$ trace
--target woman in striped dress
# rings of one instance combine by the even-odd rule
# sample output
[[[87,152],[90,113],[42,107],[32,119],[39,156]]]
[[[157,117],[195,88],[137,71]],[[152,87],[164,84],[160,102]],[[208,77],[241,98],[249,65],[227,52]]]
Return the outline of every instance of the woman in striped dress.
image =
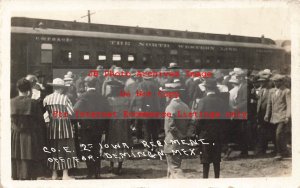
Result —
[[[49,116],[49,120],[50,120],[47,124],[47,136],[49,143],[50,148],[55,148],[53,149],[49,149],[48,166],[52,171],[52,179],[57,179],[57,170],[63,170],[63,180],[73,179],[68,174],[68,170],[72,168],[76,168],[78,160],[77,157],[76,152],[72,125],[69,117],[74,113],[71,101],[67,96],[63,94],[65,88],[64,81],[59,78],[53,79],[53,83],[48,84],[53,86],[54,92],[46,97],[43,102],[43,104],[47,111]]]

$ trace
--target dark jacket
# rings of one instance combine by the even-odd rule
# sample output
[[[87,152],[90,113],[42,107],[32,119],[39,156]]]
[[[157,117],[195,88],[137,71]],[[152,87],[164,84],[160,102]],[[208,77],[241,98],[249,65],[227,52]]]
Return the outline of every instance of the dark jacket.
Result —
[[[218,95],[214,94],[210,94],[199,100],[198,104],[197,102],[197,107],[196,111],[199,112],[205,113],[205,112],[209,113],[213,112],[214,113],[220,113],[220,117],[210,118],[205,118],[207,119],[202,118],[198,120],[198,123],[196,127],[197,128],[197,132],[200,138],[209,140],[218,141],[220,140],[220,130],[222,130],[222,124],[224,116],[228,108],[228,106],[226,106],[226,104],[223,99],[221,99]]]
[[[157,83],[154,80],[150,79],[148,80],[143,80],[143,81],[139,83],[138,90],[139,91],[147,92],[151,92],[151,94],[150,96],[146,96],[136,97],[136,103],[139,109],[140,107],[142,111],[155,112],[159,112],[160,110],[160,106],[159,102],[160,100],[158,96],[158,92],[159,88]]]
[[[11,100],[11,146],[12,151],[11,152],[11,159],[17,159],[34,160],[43,158],[45,153],[41,150],[45,146],[46,140],[46,128],[44,123],[42,111],[40,105],[38,101],[34,100],[27,96],[17,96]]]
[[[269,96],[269,89],[267,88],[263,88],[258,92],[257,107],[257,116],[258,122],[262,122],[264,121],[264,117],[266,113],[268,100]]]
[[[79,98],[74,107],[75,115],[76,111],[87,112],[91,113],[94,112],[111,112],[109,104],[106,98],[101,95],[101,94],[97,93],[95,89],[93,89],[86,92]],[[79,121],[82,125],[82,129],[89,129],[93,128],[94,129],[98,129],[107,130],[108,124],[109,124],[109,120],[108,119],[104,119],[100,117],[101,118],[80,118]]]

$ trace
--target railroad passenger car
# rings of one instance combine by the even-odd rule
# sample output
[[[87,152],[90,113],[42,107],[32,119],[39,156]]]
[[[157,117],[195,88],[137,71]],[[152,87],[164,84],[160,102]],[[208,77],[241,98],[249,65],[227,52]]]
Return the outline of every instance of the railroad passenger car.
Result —
[[[94,68],[98,65],[102,65],[107,68],[114,64],[126,68],[134,67],[141,69],[148,67],[157,69],[167,65],[171,62],[176,62],[185,69],[200,68],[227,68],[240,67],[250,69],[277,69],[284,72],[289,72],[290,66],[290,59],[283,47],[276,45],[274,41],[268,38],[263,37],[251,37],[231,35],[214,34],[184,31],[110,25],[86,23],[19,17],[13,17],[11,20],[11,72],[12,77],[11,81],[14,82],[19,78],[38,69],[50,76],[53,69],[87,69]]]

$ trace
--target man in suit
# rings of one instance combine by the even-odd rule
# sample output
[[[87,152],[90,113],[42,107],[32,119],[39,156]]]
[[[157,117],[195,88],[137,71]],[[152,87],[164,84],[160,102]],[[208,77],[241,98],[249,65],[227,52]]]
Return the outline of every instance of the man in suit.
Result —
[[[211,118],[202,118],[197,121],[196,128],[196,132],[199,136],[200,139],[204,139],[204,142],[209,144],[200,144],[201,149],[200,158],[201,162],[203,165],[203,178],[208,178],[209,173],[210,163],[213,163],[214,168],[215,178],[219,178],[220,172],[221,150],[221,133],[224,120],[222,120],[225,116],[228,106],[225,101],[218,94],[217,81],[213,78],[209,78],[205,80],[204,85],[206,92],[206,96],[199,100],[196,110],[197,112],[220,113],[220,117],[216,118],[217,119]]]
[[[132,104],[136,104],[139,111],[146,112],[160,112],[160,105],[159,101],[160,101],[158,94],[159,87],[157,82],[150,75],[152,71],[149,67],[144,70],[143,80],[139,83],[137,91],[135,100],[137,100]],[[159,125],[160,123],[158,119],[143,119],[143,129],[144,133],[145,141],[149,142],[153,141],[155,143],[158,139],[158,135]],[[149,149],[151,152],[155,152],[155,148],[153,147]]]
[[[237,69],[234,72],[234,74],[239,81],[240,82],[239,87],[237,93],[236,102],[236,106],[234,107],[234,111],[237,112],[243,112],[241,113],[247,112],[248,114],[248,105],[250,101],[250,97],[248,98],[249,91],[248,88],[247,80],[245,79],[246,73],[245,71],[239,68],[235,68]],[[235,117],[236,120],[237,118],[239,122],[238,125],[238,130],[239,136],[238,134],[239,139],[240,151],[241,149],[240,157],[244,157],[248,156],[248,149],[250,140],[249,136],[251,129],[247,120],[240,117]]]
[[[138,110],[136,105],[134,105],[135,100],[136,92],[138,89],[139,84],[139,80],[136,76],[137,70],[133,68],[131,68],[129,72],[130,72],[131,77],[126,80],[124,88],[124,92],[129,93],[130,93],[130,96],[128,97],[130,100],[130,111],[137,112]],[[140,119],[130,119],[130,124],[133,125],[132,130],[137,133],[136,134],[137,139],[142,139],[142,120]]]
[[[102,94],[102,90],[103,84],[105,79],[103,73],[104,73],[103,66],[99,65],[96,67],[96,72],[97,70],[99,74],[98,75],[96,83],[96,89],[97,93]]]
[[[181,164],[182,158],[182,154],[176,153],[176,151],[182,149],[182,145],[180,144],[171,143],[171,140],[182,140],[188,137],[192,136],[192,127],[190,123],[190,119],[184,119],[177,116],[178,111],[182,113],[185,112],[190,112],[189,107],[178,97],[175,98],[167,97],[167,102],[168,104],[165,111],[167,113],[172,113],[171,117],[165,117],[164,125],[165,133],[165,141],[164,152],[166,156],[168,166],[168,170],[167,177],[170,178],[183,178],[182,175]],[[166,83],[163,91],[178,92],[183,91],[182,86],[180,82],[175,83]]]
[[[88,175],[87,178],[98,178],[98,174],[100,170],[100,148],[99,144],[101,141],[102,134],[107,133],[108,123],[109,125],[108,119],[98,119],[91,117],[83,117],[78,119],[81,125],[80,133],[81,139],[81,143],[87,146],[87,144],[92,144],[91,148],[87,147],[91,151],[85,150],[81,153],[86,159],[86,163],[88,171]],[[89,112],[87,113],[98,112],[110,112],[109,104],[106,98],[96,91],[96,85],[97,81],[95,77],[89,76],[85,78],[85,85],[87,89],[85,93],[83,93],[76,103],[74,107],[74,111]],[[93,159],[89,159],[89,155],[93,155]]]
[[[269,82],[269,77],[271,77],[267,74],[263,74],[263,72],[259,72],[259,78],[257,81],[260,85],[259,90],[257,96],[257,108],[256,110],[257,114],[257,118],[258,128],[257,126],[258,139],[256,151],[257,156],[258,155],[262,155],[266,153],[268,142],[267,133],[272,130],[270,130],[271,126],[268,122],[264,120],[264,117],[266,113],[268,100],[269,98],[269,90],[270,90],[268,82]]]
[[[284,82],[285,76],[279,74],[275,74],[271,79],[276,87],[274,89],[270,90],[270,95],[267,106],[266,113],[264,119],[264,120],[276,125],[276,150],[277,154],[274,158],[279,160],[288,155],[287,146],[287,141],[286,134],[288,129],[288,125],[291,119],[291,94],[290,89],[286,88],[284,84]]]

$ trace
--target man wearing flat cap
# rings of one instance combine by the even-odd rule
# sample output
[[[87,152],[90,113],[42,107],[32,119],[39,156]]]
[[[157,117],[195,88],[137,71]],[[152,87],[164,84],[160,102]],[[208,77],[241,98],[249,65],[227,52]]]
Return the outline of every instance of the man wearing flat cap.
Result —
[[[268,101],[266,113],[264,119],[266,121],[268,121],[276,126],[276,150],[277,154],[275,158],[279,160],[289,155],[288,151],[287,150],[287,140],[286,136],[288,128],[289,123],[291,119],[291,94],[290,89],[286,88],[285,84],[284,83],[285,76],[280,74],[275,74],[271,79],[276,87],[274,89],[270,90],[270,96]]]
[[[91,143],[93,147],[92,147],[90,152],[86,150],[83,151],[82,154],[86,159],[86,163],[88,171],[88,175],[87,178],[98,178],[98,174],[100,173],[100,152],[99,143],[101,143],[101,138],[103,134],[107,132],[107,128],[109,121],[105,119],[94,118],[89,116],[88,118],[80,118],[76,120],[81,124],[80,134],[81,138],[81,143],[86,145]],[[99,93],[97,93],[96,88],[97,78],[88,75],[85,79],[86,92],[81,95],[76,103],[74,107],[74,111],[87,112],[87,113],[100,112],[110,112],[109,104],[106,98]],[[93,156],[93,160],[88,158],[89,154]]]

